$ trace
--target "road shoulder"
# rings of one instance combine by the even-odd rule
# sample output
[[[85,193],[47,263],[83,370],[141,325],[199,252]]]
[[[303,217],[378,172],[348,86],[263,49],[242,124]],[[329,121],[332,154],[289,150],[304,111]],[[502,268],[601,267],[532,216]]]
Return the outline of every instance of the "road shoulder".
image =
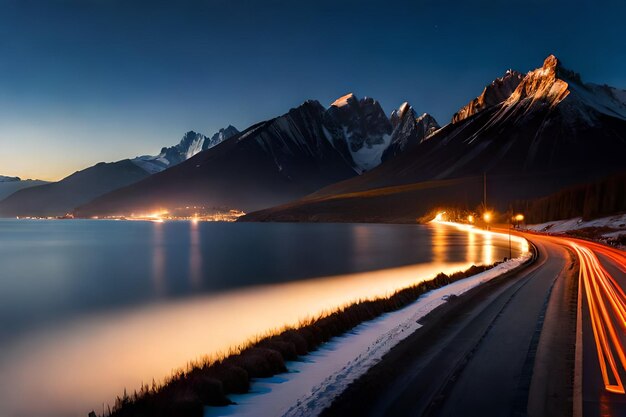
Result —
[[[573,416],[574,391],[578,301],[578,263],[575,255],[569,251],[570,261],[563,269],[557,279],[551,292],[537,348],[528,400],[528,417],[553,416]]]

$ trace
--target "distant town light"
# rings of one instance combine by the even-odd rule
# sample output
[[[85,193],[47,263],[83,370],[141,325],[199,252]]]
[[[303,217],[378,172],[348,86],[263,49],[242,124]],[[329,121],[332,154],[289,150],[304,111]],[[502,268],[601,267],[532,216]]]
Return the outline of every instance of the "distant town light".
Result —
[[[492,213],[490,212],[486,212],[483,214],[483,218],[488,224],[491,221],[492,217]]]
[[[474,221],[474,217],[473,215],[469,215],[468,217],[468,221],[469,223],[473,223]]]

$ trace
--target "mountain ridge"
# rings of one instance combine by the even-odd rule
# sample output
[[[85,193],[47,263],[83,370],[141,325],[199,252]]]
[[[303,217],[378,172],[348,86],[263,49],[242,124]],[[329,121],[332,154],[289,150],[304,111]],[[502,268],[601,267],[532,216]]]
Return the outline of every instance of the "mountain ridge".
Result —
[[[254,125],[235,136],[177,166],[124,189],[114,191],[76,209],[79,216],[108,215],[120,215],[124,213],[147,211],[154,207],[171,207],[176,204],[185,206],[224,207],[247,211],[282,203],[301,197],[329,184],[359,175],[372,169],[381,163],[383,153],[389,146],[393,131],[390,121],[377,101],[368,97],[359,99],[351,92],[335,100],[327,109],[315,100],[308,100],[283,115]]]
[[[618,100],[620,89],[583,83],[577,74],[563,67],[554,56],[548,56],[541,67],[527,73],[508,98],[500,103],[477,111],[469,117],[451,123],[438,130],[426,141],[361,176],[330,185],[284,207],[276,207],[246,216],[246,220],[335,221],[385,220],[383,208],[391,211],[391,198],[388,191],[383,195],[376,191],[415,184],[415,190],[395,196],[394,203],[406,207],[393,216],[407,221],[438,201],[450,201],[444,193],[417,191],[419,184],[446,181],[480,178],[486,172],[490,182],[492,204],[503,208],[515,198],[529,198],[549,193],[569,185],[626,170],[626,119],[621,117],[623,104]],[[473,207],[482,200],[480,183],[473,180],[464,185],[447,185],[447,193],[460,194],[459,203]],[[361,193],[362,199],[350,198],[354,193]]]

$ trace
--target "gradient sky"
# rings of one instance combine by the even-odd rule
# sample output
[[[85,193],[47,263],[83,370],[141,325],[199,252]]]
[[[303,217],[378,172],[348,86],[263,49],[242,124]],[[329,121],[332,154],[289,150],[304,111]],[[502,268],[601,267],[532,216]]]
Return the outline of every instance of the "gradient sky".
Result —
[[[112,161],[143,154],[157,154],[162,146],[175,144],[186,130],[196,130],[208,135],[231,123],[241,130],[255,122],[279,115],[311,97],[326,105],[347,92],[378,99],[387,113],[406,100],[419,112],[429,112],[443,125],[458,108],[480,93],[482,87],[510,67],[525,72],[538,66],[552,52],[569,68],[581,73],[584,80],[626,88],[626,7],[623,2],[582,1],[552,2],[547,0],[511,1],[260,1],[235,0],[174,2],[115,0],[38,1],[0,0],[0,174],[55,180],[100,161]]]

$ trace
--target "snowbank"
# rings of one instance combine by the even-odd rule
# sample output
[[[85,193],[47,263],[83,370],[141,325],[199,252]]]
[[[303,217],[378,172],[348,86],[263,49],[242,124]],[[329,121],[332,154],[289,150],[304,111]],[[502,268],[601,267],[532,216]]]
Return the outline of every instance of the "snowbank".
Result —
[[[566,233],[585,238],[591,239],[620,248],[626,249],[626,247],[623,243],[626,236],[626,214],[621,214],[592,220],[590,221],[584,221],[579,217],[571,219],[555,221],[532,225],[527,226],[529,230],[554,234],[559,234]]]
[[[581,217],[565,220],[554,221],[538,224],[528,226],[528,229],[539,232],[562,233],[574,230],[578,230],[590,227],[607,227],[618,230],[610,233],[622,233],[626,234],[626,214],[611,216],[587,221],[583,221]]]
[[[519,266],[530,258],[531,254],[527,252],[521,256],[477,275],[461,280],[425,294],[413,303],[401,310],[386,314],[374,320],[361,324],[345,335],[332,340],[317,351],[309,354],[300,361],[287,363],[289,372],[272,378],[255,380],[252,385],[250,393],[230,397],[237,404],[225,407],[206,407],[205,417],[232,416],[316,416],[325,408],[353,381],[362,375],[382,358],[390,349],[422,326],[416,322],[442,304],[452,295],[460,295],[475,287]]]

